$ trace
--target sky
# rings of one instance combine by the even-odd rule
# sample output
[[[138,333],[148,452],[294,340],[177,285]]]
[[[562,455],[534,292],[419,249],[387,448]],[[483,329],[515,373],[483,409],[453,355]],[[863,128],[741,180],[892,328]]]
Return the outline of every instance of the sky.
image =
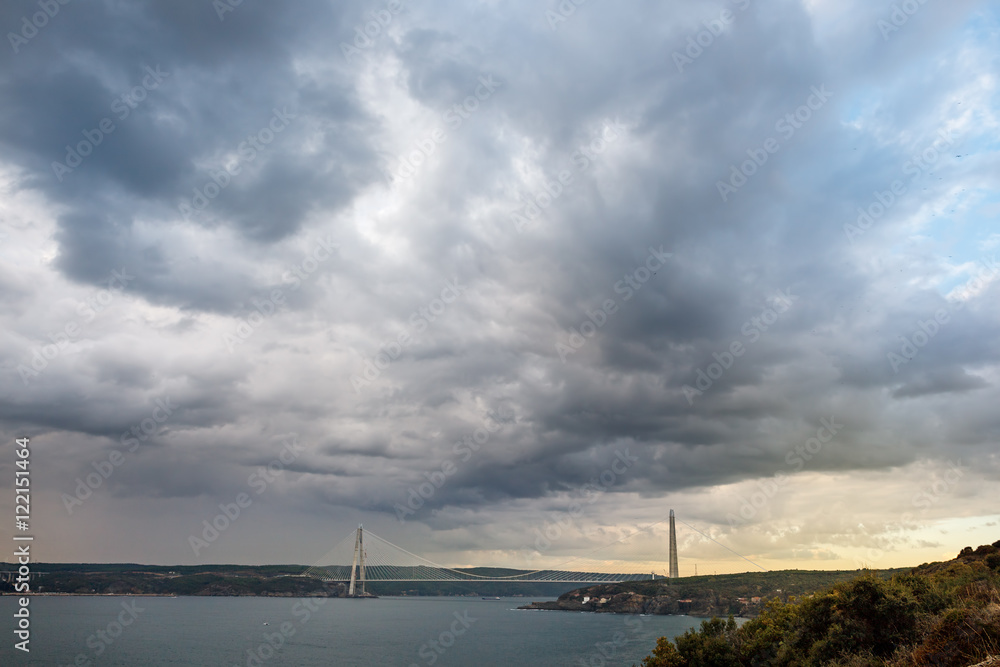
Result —
[[[66,562],[318,564],[357,527],[441,564],[666,572],[668,511],[676,510],[681,573],[917,566],[1000,538],[996,488],[1000,478],[1000,226],[998,137],[1000,23],[995,4],[969,1],[745,0],[617,3],[569,0],[209,2],[6,2],[0,13],[0,417],[0,488],[13,497],[16,438],[29,437],[34,558]],[[19,531],[4,521],[0,541]]]

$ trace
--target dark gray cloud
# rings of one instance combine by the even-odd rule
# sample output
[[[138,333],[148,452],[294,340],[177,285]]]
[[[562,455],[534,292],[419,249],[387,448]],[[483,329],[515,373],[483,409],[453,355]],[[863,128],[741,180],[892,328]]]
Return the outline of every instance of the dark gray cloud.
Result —
[[[996,209],[996,82],[987,57],[998,23],[979,3],[926,4],[896,32],[879,27],[892,8],[824,1],[619,6],[588,2],[551,28],[546,13],[559,3],[403,5],[377,32],[371,25],[384,3],[241,4],[220,18],[210,4],[150,1],[125,7],[115,3],[67,4],[28,40],[0,50],[0,235],[4,333],[0,340],[0,434],[35,437],[53,527],[75,537],[51,560],[252,561],[279,557],[260,537],[280,528],[291,539],[282,561],[307,561],[359,520],[412,549],[490,563],[496,550],[522,551],[524,535],[596,488],[585,515],[546,558],[607,544],[632,528],[660,520],[668,506],[747,552],[791,567],[812,559],[847,566],[863,547],[941,549],[940,530],[993,514],[985,484],[997,481],[998,237],[989,224]],[[192,556],[186,537],[279,456],[290,433],[303,447],[265,486],[254,511],[201,557]],[[68,513],[63,499],[116,448],[128,454],[85,504]],[[955,464],[967,475],[915,520],[903,518],[918,492]],[[791,480],[737,530],[728,518],[775,472]],[[0,9],[0,26],[17,33],[37,4],[21,1]],[[115,521],[145,534],[145,551],[97,525]],[[401,524],[398,511],[426,483],[434,489]],[[684,548],[711,560],[711,546],[691,532]],[[725,8],[734,18],[720,35],[705,32]],[[860,518],[852,525],[829,513],[840,505]],[[610,475],[625,451],[639,462]],[[635,547],[650,558],[658,552],[652,537]]]

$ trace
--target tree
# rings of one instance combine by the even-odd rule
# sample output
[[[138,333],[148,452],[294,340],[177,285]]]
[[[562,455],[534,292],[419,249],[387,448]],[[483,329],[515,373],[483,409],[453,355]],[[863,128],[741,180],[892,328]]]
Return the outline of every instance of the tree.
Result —
[[[700,631],[689,630],[676,639],[677,649],[687,667],[739,667],[739,662],[733,643],[737,628],[735,621],[731,615],[727,621],[717,618],[702,622]]]
[[[643,659],[642,667],[687,667],[687,664],[678,652],[673,643],[667,637],[659,637],[652,654]]]

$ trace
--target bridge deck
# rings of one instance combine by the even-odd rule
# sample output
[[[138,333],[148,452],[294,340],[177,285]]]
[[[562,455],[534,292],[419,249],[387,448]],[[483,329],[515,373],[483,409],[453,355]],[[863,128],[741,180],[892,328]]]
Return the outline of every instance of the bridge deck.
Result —
[[[620,583],[628,581],[651,581],[650,575],[644,575],[640,577],[611,578],[502,578],[481,577],[469,578],[445,578],[441,577],[433,578],[367,578],[367,583],[392,582],[451,582],[455,583],[468,582],[502,582],[515,583],[519,582],[530,583]],[[350,582],[350,577],[322,578],[323,582]]]
[[[427,581],[447,581],[456,584],[468,582],[475,583],[479,581],[497,581],[509,583],[544,584],[618,584],[624,581],[649,581],[649,578],[640,580],[636,579],[367,579],[368,584],[376,584],[383,581],[410,581],[414,582]],[[350,582],[350,579],[323,579],[323,581],[333,581]]]

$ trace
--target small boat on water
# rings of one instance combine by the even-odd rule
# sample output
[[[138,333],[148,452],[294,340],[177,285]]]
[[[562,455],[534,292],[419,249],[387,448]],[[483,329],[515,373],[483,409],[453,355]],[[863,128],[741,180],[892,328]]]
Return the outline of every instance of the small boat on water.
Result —
[[[500,600],[503,598],[497,597],[483,597],[480,599],[485,600]]]

